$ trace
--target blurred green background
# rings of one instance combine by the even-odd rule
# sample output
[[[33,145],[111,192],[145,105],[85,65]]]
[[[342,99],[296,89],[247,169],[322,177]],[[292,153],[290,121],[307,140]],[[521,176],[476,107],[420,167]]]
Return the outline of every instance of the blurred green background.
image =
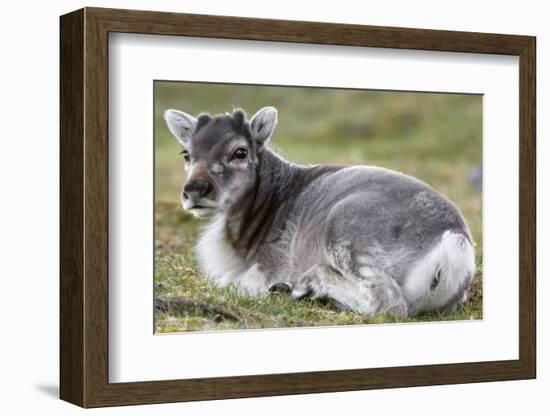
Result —
[[[279,122],[271,146],[287,158],[298,163],[368,164],[387,167],[419,178],[446,195],[458,205],[467,220],[475,240],[479,268],[472,291],[472,302],[452,317],[440,317],[436,319],[468,319],[481,317],[482,205],[481,193],[474,188],[468,178],[470,171],[482,162],[482,95],[376,91],[291,87],[173,82],[155,81],[155,96],[156,266],[155,272],[156,298],[170,298],[193,299],[192,303],[174,304],[157,313],[156,330],[163,332],[194,330],[326,325],[331,324],[372,322],[348,314],[335,312],[321,305],[302,305],[310,315],[312,309],[321,313],[308,318],[288,316],[288,310],[296,307],[279,298],[280,310],[262,301],[241,299],[238,294],[210,287],[200,278],[192,248],[197,238],[198,222],[182,211],[179,200],[180,189],[184,180],[183,158],[177,154],[182,149],[165,126],[162,112],[171,107],[196,115],[202,111],[214,114],[228,112],[235,108],[243,108],[251,117],[259,108],[270,105],[278,108]],[[233,309],[234,315],[260,314],[264,305],[267,309],[266,314],[255,319],[227,319],[215,311],[216,307]],[[247,306],[244,311],[234,309],[244,302]],[[326,319],[325,312],[336,316]],[[434,316],[417,319],[433,320]]]

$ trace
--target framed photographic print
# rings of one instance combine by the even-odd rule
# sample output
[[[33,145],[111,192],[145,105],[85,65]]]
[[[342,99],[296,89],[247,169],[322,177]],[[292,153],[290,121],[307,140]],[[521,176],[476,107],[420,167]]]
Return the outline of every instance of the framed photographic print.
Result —
[[[535,37],[90,8],[61,16],[61,367],[61,399],[86,407],[311,393],[535,378],[536,374],[535,293]]]

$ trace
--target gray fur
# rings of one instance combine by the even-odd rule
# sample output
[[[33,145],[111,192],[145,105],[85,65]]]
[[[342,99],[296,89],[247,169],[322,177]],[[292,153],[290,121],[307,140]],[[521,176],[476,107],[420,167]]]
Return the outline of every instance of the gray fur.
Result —
[[[271,288],[289,287],[293,298],[309,297],[329,299],[339,308],[358,312],[368,316],[385,313],[401,316],[408,316],[431,310],[451,311],[466,299],[468,286],[473,274],[472,243],[468,227],[456,206],[444,196],[415,178],[383,168],[368,166],[299,166],[284,160],[265,145],[277,124],[277,112],[272,106],[261,110],[248,122],[240,109],[231,114],[209,118],[184,144],[190,151],[189,175],[185,187],[207,180],[212,186],[208,194],[192,201],[181,199],[192,212],[209,220],[198,246],[200,260],[205,274],[219,285],[234,285],[254,294],[263,295]],[[235,147],[247,150],[247,160],[234,159]]]

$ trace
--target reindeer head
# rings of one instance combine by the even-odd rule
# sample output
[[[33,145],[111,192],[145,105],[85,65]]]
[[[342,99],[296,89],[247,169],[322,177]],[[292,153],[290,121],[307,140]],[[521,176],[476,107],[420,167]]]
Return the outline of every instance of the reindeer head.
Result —
[[[204,113],[194,117],[181,111],[171,109],[166,111],[164,116],[169,129],[183,148],[182,153],[184,158],[187,177],[182,189],[181,200],[184,208],[200,218],[206,218],[222,212],[238,202],[240,198],[253,188],[257,179],[256,167],[258,162],[258,156],[272,135],[277,123],[277,111],[273,106],[260,109],[249,121],[242,110],[234,110],[232,114],[213,116]]]

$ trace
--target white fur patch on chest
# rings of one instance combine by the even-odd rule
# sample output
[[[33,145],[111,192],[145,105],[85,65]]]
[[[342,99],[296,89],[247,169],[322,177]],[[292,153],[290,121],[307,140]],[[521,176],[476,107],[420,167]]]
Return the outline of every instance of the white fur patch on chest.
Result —
[[[227,239],[225,232],[225,217],[220,217],[205,227],[199,238],[196,248],[201,270],[207,279],[216,285],[221,287],[234,286],[238,289],[253,295],[258,295],[267,292],[267,282],[257,263],[248,268]]]

